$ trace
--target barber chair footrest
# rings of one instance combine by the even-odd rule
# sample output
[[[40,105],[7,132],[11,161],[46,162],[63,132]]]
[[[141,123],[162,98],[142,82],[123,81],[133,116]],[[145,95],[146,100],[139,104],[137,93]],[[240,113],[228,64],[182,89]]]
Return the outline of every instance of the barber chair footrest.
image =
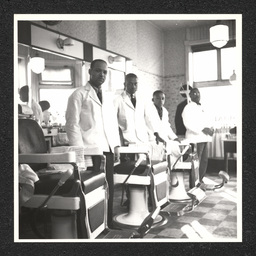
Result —
[[[161,210],[161,212],[165,212],[169,214],[171,216],[183,216],[185,213],[185,211],[190,204],[184,203],[170,203],[170,204],[166,206],[166,207]]]
[[[108,232],[109,233],[102,238],[107,239],[128,239],[133,238],[136,234],[136,232],[132,230],[110,230],[112,231]]]

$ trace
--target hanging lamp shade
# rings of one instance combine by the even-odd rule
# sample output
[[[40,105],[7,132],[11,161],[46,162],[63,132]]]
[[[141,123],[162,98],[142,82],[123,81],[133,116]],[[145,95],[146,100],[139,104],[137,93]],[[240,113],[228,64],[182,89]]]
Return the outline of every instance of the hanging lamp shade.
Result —
[[[226,45],[229,40],[229,28],[227,25],[217,24],[210,28],[210,41],[214,47],[220,48]]]
[[[34,73],[38,74],[43,72],[45,68],[45,59],[41,57],[36,56],[36,57],[31,58],[30,63],[31,61],[31,69]]]

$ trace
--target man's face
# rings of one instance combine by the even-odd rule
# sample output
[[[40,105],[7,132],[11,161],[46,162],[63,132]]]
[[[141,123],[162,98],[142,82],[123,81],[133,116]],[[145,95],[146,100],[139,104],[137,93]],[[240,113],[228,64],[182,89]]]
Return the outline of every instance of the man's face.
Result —
[[[196,103],[199,103],[200,101],[200,93],[198,89],[197,88],[193,88],[190,92],[190,94],[189,94],[192,101]]]
[[[105,82],[107,74],[107,65],[106,63],[101,61],[97,61],[92,69],[89,69],[90,79],[91,84],[94,86],[98,87],[102,85]]]
[[[128,77],[125,82],[124,85],[125,85],[125,89],[129,94],[133,94],[137,91],[138,85],[137,79],[138,80],[136,77]]]
[[[166,94],[160,93],[157,94],[153,96],[153,101],[154,105],[155,105],[160,108],[164,105],[165,101],[165,95]]]

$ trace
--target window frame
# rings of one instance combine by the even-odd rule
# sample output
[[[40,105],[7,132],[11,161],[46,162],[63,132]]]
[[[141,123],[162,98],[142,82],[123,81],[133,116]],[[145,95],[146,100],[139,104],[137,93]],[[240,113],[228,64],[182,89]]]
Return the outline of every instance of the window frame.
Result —
[[[56,80],[43,80],[42,78],[42,74],[39,75],[39,84],[38,82],[39,89],[70,89],[75,88],[75,82],[74,67],[72,66],[62,66],[64,67],[59,66],[47,65],[46,68],[52,70],[56,70],[66,69],[70,70],[70,74],[71,78],[70,81],[61,81],[60,79]]]
[[[221,49],[226,48],[236,47],[236,41],[235,39],[231,39],[225,46],[221,48],[217,48],[212,45],[208,40],[208,42],[204,41],[200,42],[185,42],[186,50],[186,57],[187,55],[186,66],[187,66],[186,75],[188,83],[194,87],[200,88],[205,87],[222,86],[231,85],[231,84],[228,79],[221,79]],[[205,81],[197,82],[193,81],[193,72],[191,66],[192,68],[193,54],[195,52],[200,52],[207,51],[210,50],[216,50],[217,52],[217,80],[211,81]]]

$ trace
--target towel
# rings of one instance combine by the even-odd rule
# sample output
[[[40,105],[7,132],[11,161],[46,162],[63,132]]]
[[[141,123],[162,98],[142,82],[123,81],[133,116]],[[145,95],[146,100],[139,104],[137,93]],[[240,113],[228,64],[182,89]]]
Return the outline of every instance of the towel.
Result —
[[[21,206],[33,196],[34,192],[34,183],[38,181],[39,179],[37,174],[33,171],[29,165],[25,164],[20,164],[19,167],[19,177],[20,191],[19,196],[20,202],[20,206]]]

